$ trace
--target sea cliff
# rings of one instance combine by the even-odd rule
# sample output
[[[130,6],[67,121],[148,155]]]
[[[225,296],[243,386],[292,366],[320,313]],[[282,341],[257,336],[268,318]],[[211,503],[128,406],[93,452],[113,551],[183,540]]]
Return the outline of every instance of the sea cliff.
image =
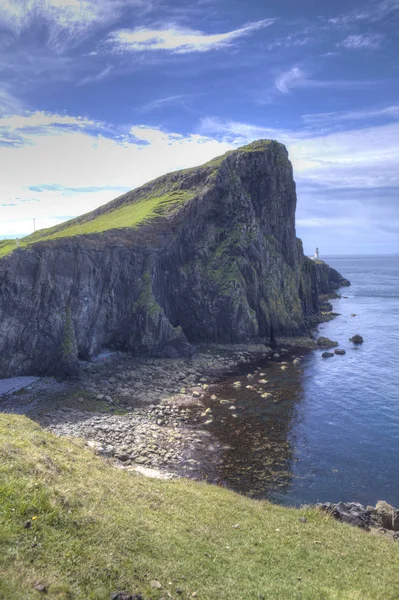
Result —
[[[319,295],[345,283],[341,275],[323,263],[318,264],[305,257],[295,230],[296,191],[287,149],[276,141],[260,140],[196,168],[169,174],[122,196],[93,212],[51,229],[40,231],[21,241],[21,246],[0,258],[0,377],[27,374],[66,374],[75,372],[79,359],[91,359],[104,348],[116,348],[138,354],[173,357],[192,355],[196,343],[273,343],[280,338],[306,334],[319,309]]]

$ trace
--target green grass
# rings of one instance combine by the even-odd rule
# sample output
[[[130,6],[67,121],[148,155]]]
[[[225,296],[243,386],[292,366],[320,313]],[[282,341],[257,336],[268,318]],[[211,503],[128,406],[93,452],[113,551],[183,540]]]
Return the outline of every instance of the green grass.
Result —
[[[43,431],[26,417],[0,414],[0,599],[5,600],[30,600],[42,596],[33,586],[39,581],[49,588],[44,598],[78,600],[109,600],[111,593],[120,590],[142,593],[145,600],[167,598],[192,598],[195,591],[199,600],[255,600],[259,599],[342,600],[395,599],[399,597],[399,548],[395,543],[336,522],[315,510],[298,511],[248,499],[218,487],[183,480],[172,482],[152,480],[117,470],[84,448],[81,442],[57,438]],[[164,586],[159,591],[150,585],[154,579]],[[307,523],[298,521],[301,515],[306,515]],[[25,521],[30,521],[31,528],[24,528]]]
[[[59,238],[72,237],[85,234],[100,233],[112,229],[136,228],[141,224],[162,216],[169,214],[179,205],[188,201],[194,197],[194,193],[186,191],[174,191],[163,195],[142,199],[136,202],[125,204],[113,210],[108,211],[94,218],[85,218],[86,216],[73,220],[69,226],[64,224],[47,230],[42,230],[24,239],[26,243]]]
[[[7,255],[17,248],[16,240],[14,239],[6,239],[8,240],[4,240],[0,241],[0,258]]]

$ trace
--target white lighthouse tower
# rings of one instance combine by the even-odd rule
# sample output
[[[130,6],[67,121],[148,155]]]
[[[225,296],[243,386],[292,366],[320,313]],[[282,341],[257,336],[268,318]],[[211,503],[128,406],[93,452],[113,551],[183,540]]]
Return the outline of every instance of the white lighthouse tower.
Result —
[[[319,250],[317,247],[315,250],[314,256],[314,260],[317,261],[319,260]]]

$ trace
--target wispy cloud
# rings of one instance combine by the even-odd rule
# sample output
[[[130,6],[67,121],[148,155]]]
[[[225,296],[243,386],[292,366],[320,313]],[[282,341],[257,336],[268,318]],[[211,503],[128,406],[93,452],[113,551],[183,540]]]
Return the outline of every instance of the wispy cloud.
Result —
[[[324,113],[307,114],[303,115],[303,120],[306,124],[313,125],[322,125],[336,123],[384,118],[399,119],[399,104],[377,109],[369,109],[354,111],[343,111]]]
[[[206,52],[227,47],[234,41],[273,24],[276,19],[267,19],[248,24],[241,28],[224,33],[211,34],[188,28],[182,28],[177,25],[172,25],[158,29],[150,29],[143,27],[132,29],[124,29],[113,32],[108,38],[108,42],[115,52],[123,54],[129,53],[155,51],[165,51],[178,54]]]
[[[333,25],[341,27],[348,27],[354,24],[364,22],[378,22],[394,14],[399,12],[399,4],[398,0],[387,0],[377,1],[365,2],[361,10],[353,10],[329,19],[328,22]]]
[[[113,65],[109,65],[106,67],[98,73],[97,74],[88,76],[82,79],[79,83],[79,85],[85,85],[91,83],[95,83],[104,79],[111,73],[113,69]]]
[[[7,115],[14,114],[20,112],[24,108],[23,104],[20,99],[19,99],[5,87],[1,88],[0,86],[0,117]]]
[[[311,39],[307,34],[303,34],[293,33],[295,34],[290,34],[285,37],[281,37],[268,44],[268,50],[273,50],[277,48],[281,48],[300,47],[309,44]]]
[[[147,4],[145,0],[86,0],[2,0],[0,8],[0,22],[4,27],[18,35],[36,23],[40,20],[42,25],[48,27],[48,44],[58,51],[77,44],[96,28],[114,23],[121,17],[126,9],[133,7],[145,9]]]
[[[351,35],[347,37],[341,42],[336,45],[351,49],[357,50],[366,49],[373,49],[378,48],[381,44],[383,37],[381,34],[373,33],[365,34]]]
[[[275,80],[275,86],[277,90],[283,94],[288,94],[295,88],[342,88],[346,89],[357,88],[362,88],[376,85],[377,81],[359,80],[322,80],[314,79],[302,69],[298,67],[294,67],[279,74]]]
[[[289,70],[282,73],[276,78],[275,83],[277,90],[284,94],[288,94],[292,88],[299,85],[303,85],[303,83],[307,78],[305,72],[301,69],[297,67],[294,67]]]
[[[172,106],[182,106],[186,107],[187,101],[193,98],[195,94],[180,94],[157,99],[146,104],[139,109],[139,112],[143,112],[143,113],[161,109],[165,107]]]

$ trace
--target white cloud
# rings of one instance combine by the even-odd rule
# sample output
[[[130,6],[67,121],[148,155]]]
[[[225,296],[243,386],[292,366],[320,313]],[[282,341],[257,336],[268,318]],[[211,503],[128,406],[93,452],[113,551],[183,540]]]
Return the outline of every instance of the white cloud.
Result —
[[[9,132],[18,131],[26,129],[29,131],[30,128],[46,128],[54,126],[72,126],[80,128],[85,128],[94,126],[98,127],[103,125],[86,117],[55,114],[42,111],[30,112],[27,111],[21,114],[17,114],[0,118],[0,128],[7,128]]]
[[[205,52],[229,46],[235,40],[256,31],[272,25],[275,21],[274,19],[267,19],[253,23],[250,23],[242,28],[219,34],[209,34],[187,28],[182,28],[176,25],[171,25],[161,29],[151,29],[140,27],[133,29],[124,29],[113,32],[107,39],[117,53],[127,53],[163,50],[175,53]]]
[[[297,67],[293,67],[288,71],[281,73],[276,79],[275,83],[276,87],[280,92],[285,94],[289,93],[291,89],[306,79],[306,75],[303,70]]]
[[[383,39],[382,35],[375,33],[368,34],[351,35],[346,38],[340,43],[337,45],[350,49],[358,50],[361,49],[374,49],[380,46]]]

